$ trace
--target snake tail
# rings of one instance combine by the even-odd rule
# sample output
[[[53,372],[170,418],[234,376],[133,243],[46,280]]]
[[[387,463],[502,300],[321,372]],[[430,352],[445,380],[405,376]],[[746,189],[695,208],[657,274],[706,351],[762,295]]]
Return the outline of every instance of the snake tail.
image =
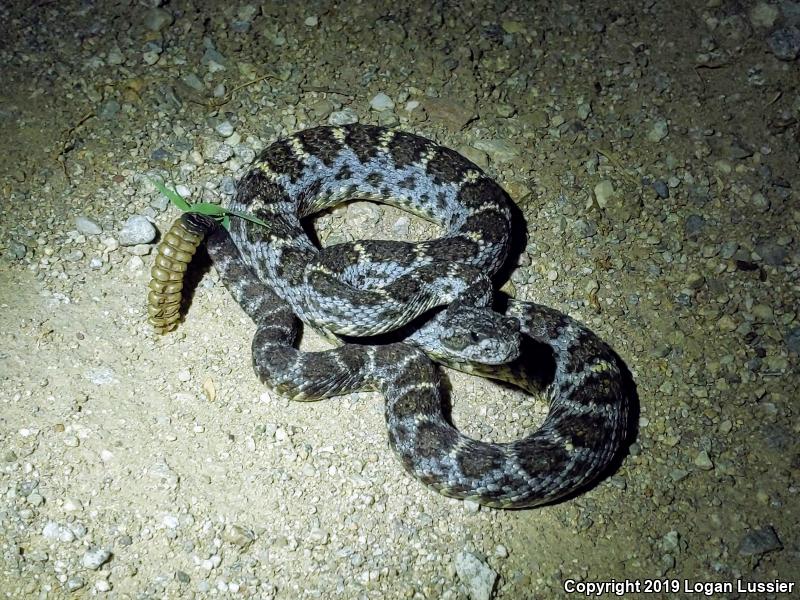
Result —
[[[217,221],[211,217],[197,213],[186,212],[177,218],[165,235],[158,247],[154,264],[152,268],[147,300],[148,320],[157,333],[164,334],[174,330],[180,319],[180,310],[185,273],[196,251],[207,233],[218,226]]]

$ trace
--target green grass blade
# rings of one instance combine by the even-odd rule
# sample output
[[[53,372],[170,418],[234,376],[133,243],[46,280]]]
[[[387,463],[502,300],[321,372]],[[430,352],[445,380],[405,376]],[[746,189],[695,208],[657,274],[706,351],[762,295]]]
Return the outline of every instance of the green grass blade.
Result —
[[[220,205],[208,203],[193,203],[188,210],[190,211],[217,218],[223,217],[228,212],[222,207]]]
[[[148,177],[148,179],[158,190],[182,211],[186,211],[190,210],[191,205],[181,196],[177,192],[166,187],[161,180],[152,179]]]
[[[264,227],[268,226],[266,222],[258,218],[247,213],[242,212],[233,210],[225,210],[226,213],[255,223]]]
[[[267,228],[267,223],[247,213],[226,209],[216,204],[200,202],[201,203],[191,203],[186,200],[177,192],[166,187],[162,181],[152,179],[148,177],[149,181],[166,197],[176,206],[182,211],[198,213],[218,219],[225,229],[229,229],[231,215],[253,222]]]

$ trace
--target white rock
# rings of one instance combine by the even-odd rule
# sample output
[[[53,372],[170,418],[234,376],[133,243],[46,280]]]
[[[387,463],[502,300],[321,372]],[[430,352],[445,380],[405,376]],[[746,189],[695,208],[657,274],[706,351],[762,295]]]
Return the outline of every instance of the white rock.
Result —
[[[370,107],[374,110],[380,112],[394,109],[394,102],[386,93],[380,92],[374,96],[370,102]]]
[[[409,218],[405,216],[400,216],[392,225],[392,229],[394,233],[400,236],[405,237],[409,235],[410,222]]]
[[[229,138],[234,132],[234,126],[230,122],[226,120],[218,124],[215,129],[218,134],[225,138]]]
[[[614,196],[615,192],[613,184],[610,180],[603,180],[594,186],[594,194],[598,205],[602,208],[606,207],[610,199]]]
[[[655,143],[659,142],[666,138],[669,132],[668,122],[664,119],[657,119],[654,123],[647,135],[648,140]]]
[[[340,111],[335,111],[330,114],[328,118],[328,123],[331,125],[344,125],[358,122],[358,117],[354,110],[347,108]]]
[[[109,51],[106,58],[108,65],[119,65],[124,63],[125,58],[121,50],[118,46],[113,46]]]
[[[111,557],[111,552],[103,548],[93,547],[86,551],[82,558],[81,562],[84,567],[95,571]]]
[[[119,243],[123,246],[133,246],[139,244],[147,244],[154,240],[156,236],[156,232],[155,228],[147,218],[141,215],[136,215],[129,218],[124,224],[118,235]]]
[[[480,504],[474,500],[464,499],[463,504],[464,508],[467,513],[476,514],[480,509]]]
[[[309,538],[314,544],[319,545],[324,545],[328,543],[329,536],[328,532],[323,529],[319,528],[313,528],[309,535]]]
[[[714,466],[713,462],[706,451],[704,450],[697,454],[694,460],[694,464],[701,469],[706,470],[711,470]]]
[[[455,558],[455,564],[456,572],[461,582],[465,585],[470,600],[489,600],[497,578],[497,574],[487,565],[470,553],[466,552],[461,552]]]
[[[62,529],[60,525],[52,521],[48,521],[45,525],[42,531],[42,536],[47,539],[54,540],[59,538],[61,533]]]
[[[74,220],[76,228],[79,232],[89,235],[99,235],[102,231],[102,227],[93,220],[83,215],[79,215]]]
[[[77,512],[83,509],[83,503],[76,498],[67,498],[64,502],[64,512]]]
[[[173,515],[168,514],[163,516],[162,522],[164,526],[170,529],[175,529],[179,526],[179,522],[178,518]]]

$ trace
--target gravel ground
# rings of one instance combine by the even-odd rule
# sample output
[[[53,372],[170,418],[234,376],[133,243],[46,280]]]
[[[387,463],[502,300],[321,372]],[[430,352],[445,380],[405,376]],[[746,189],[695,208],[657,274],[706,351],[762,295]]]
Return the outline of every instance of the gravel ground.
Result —
[[[222,8],[211,2],[67,2],[0,4],[0,119],[4,136],[0,251],[0,589],[5,597],[170,597],[518,599],[565,596],[565,582],[663,578],[691,586],[709,582],[788,580],[800,571],[798,369],[800,348],[799,277],[800,3],[738,1],[573,3],[345,3],[251,3]],[[586,322],[616,348],[636,379],[640,404],[639,435],[617,473],[578,498],[537,510],[500,512],[441,497],[407,477],[387,447],[380,396],[366,393],[310,404],[290,403],[264,390],[249,368],[252,325],[228,296],[212,268],[201,274],[185,324],[170,336],[156,337],[146,322],[145,293],[156,237],[177,215],[146,177],[165,176],[196,201],[225,202],[255,152],[280,136],[312,125],[356,121],[397,126],[454,147],[487,169],[514,196],[527,220],[528,242],[507,287],[517,295],[557,307]],[[546,405],[481,380],[451,372],[454,421],[470,436],[509,440],[542,420]],[[359,237],[423,238],[435,234],[428,224],[385,207],[358,202],[324,215],[315,223],[324,244]],[[746,597],[735,591],[714,597]]]

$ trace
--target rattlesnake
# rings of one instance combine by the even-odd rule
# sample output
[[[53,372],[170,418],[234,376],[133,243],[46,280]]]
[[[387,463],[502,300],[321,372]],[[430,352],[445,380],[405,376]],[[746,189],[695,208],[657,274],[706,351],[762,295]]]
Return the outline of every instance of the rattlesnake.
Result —
[[[243,219],[233,219],[230,234],[206,216],[183,214],[162,245],[151,286],[151,321],[167,331],[178,317],[162,315],[163,304],[174,304],[182,273],[200,239],[208,232],[208,251],[227,288],[257,326],[252,351],[254,368],[261,379],[280,393],[295,400],[313,400],[363,389],[377,389],[385,396],[389,443],[408,472],[443,494],[502,508],[529,507],[557,500],[596,480],[620,451],[627,434],[629,398],[621,359],[590,330],[562,313],[534,303],[509,299],[502,313],[492,311],[491,277],[503,263],[508,251],[512,220],[511,201],[502,189],[463,156],[415,135],[362,124],[309,129],[269,146],[240,181],[230,209],[250,213],[267,223],[267,228]],[[507,381],[532,392],[546,390],[551,406],[543,426],[526,437],[512,443],[487,443],[464,437],[443,416],[437,371],[430,357],[453,368]],[[318,249],[307,236],[299,219],[354,197],[393,204],[444,226],[443,237],[420,243],[363,241]],[[295,350],[299,319],[330,334],[366,336],[401,329],[400,338],[385,344],[348,343],[324,352],[306,353]],[[430,308],[449,304],[432,317]]]

